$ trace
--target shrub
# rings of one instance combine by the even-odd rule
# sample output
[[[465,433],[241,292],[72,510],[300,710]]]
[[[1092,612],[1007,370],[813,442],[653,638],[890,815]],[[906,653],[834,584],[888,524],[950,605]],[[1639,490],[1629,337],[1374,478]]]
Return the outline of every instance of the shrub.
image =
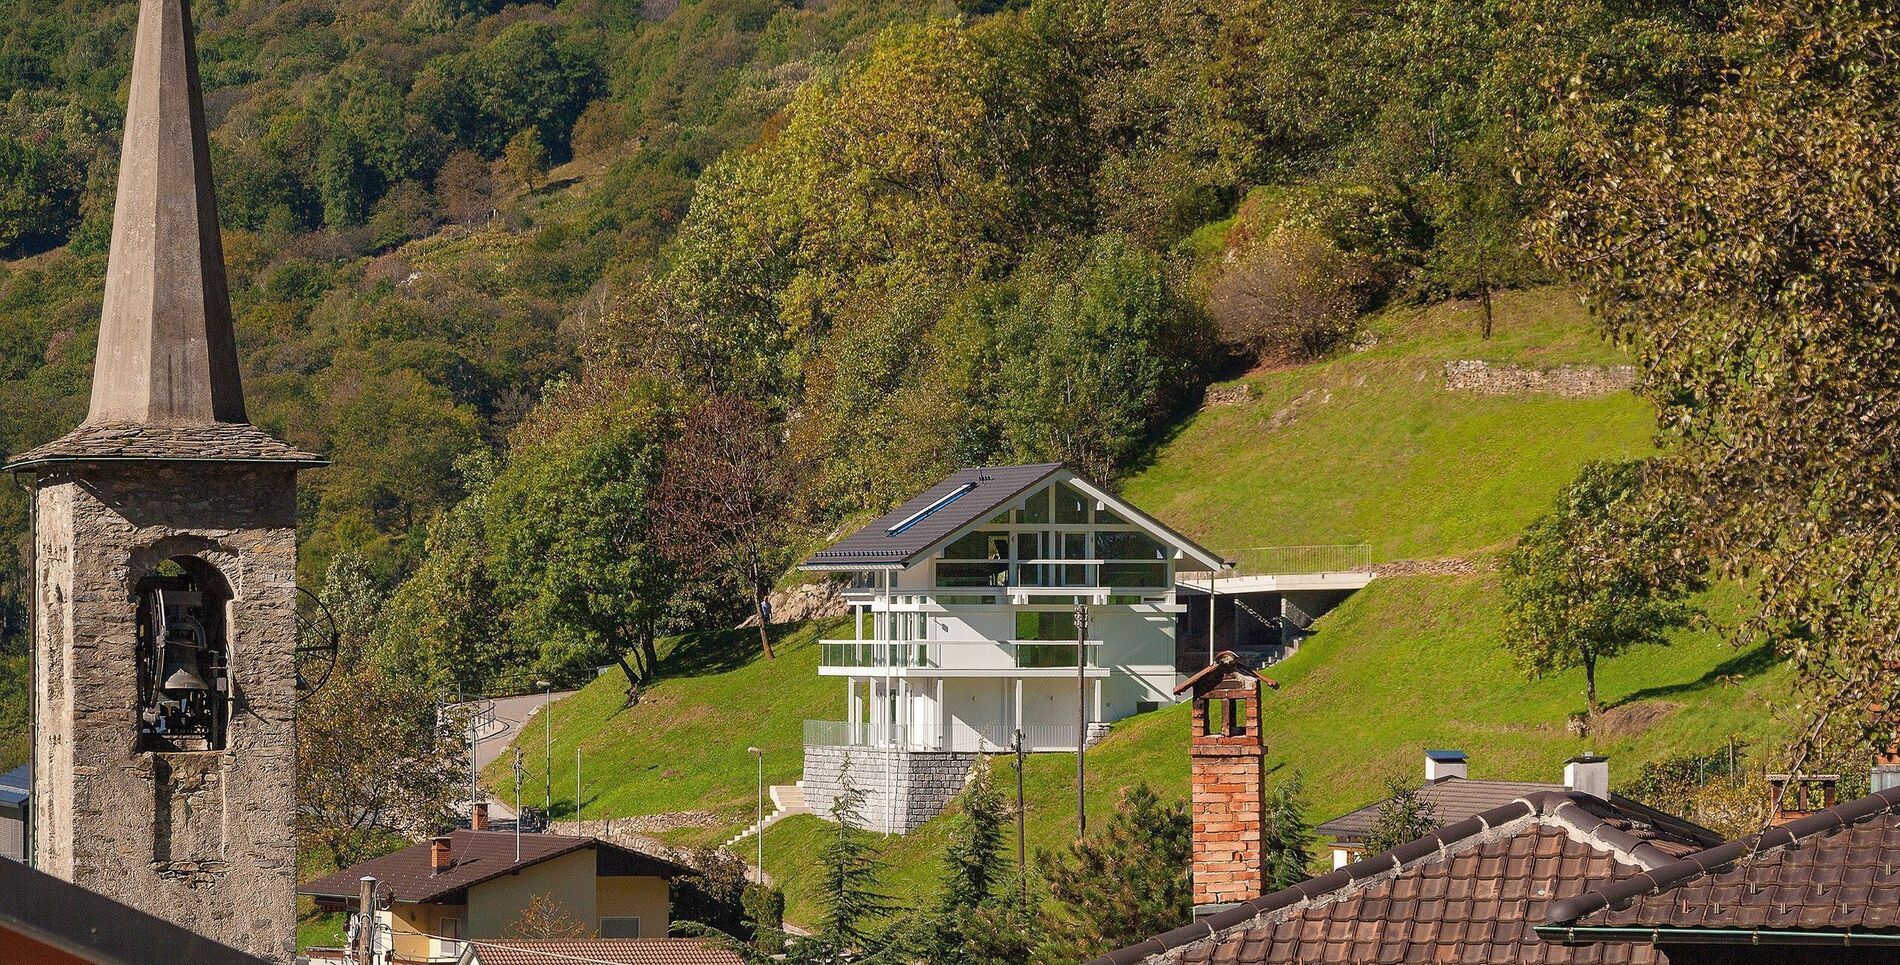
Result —
[[[1222,338],[1264,361],[1303,361],[1323,356],[1354,334],[1359,316],[1369,303],[1368,290],[1373,274],[1366,258],[1343,251],[1318,233],[1282,225],[1219,272],[1210,286],[1209,306]]]

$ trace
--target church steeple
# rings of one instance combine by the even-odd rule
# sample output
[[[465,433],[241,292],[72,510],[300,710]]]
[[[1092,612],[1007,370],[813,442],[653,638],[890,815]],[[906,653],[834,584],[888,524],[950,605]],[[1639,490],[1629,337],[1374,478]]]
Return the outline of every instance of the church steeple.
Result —
[[[88,424],[176,425],[247,422],[215,202],[189,0],[141,0],[98,349]]]

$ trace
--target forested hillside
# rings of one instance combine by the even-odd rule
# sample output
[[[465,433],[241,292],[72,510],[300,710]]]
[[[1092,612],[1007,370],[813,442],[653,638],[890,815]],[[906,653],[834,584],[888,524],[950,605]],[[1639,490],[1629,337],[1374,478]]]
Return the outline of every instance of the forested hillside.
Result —
[[[910,3],[735,0],[505,4],[464,1],[205,2],[196,5],[247,389],[257,422],[336,463],[305,480],[303,580],[344,614],[346,669],[327,701],[370,687],[411,687],[417,700],[577,677],[619,660],[632,690],[657,674],[656,635],[736,621],[805,546],[955,464],[1062,458],[1114,483],[1140,465],[1211,381],[1352,346],[1369,311],[1467,297],[1479,337],[1493,333],[1493,293],[1554,276],[1529,250],[1527,225],[1576,161],[1562,113],[1583,89],[1605,116],[1645,116],[1693,99],[1711,79],[1725,6],[1512,1],[1375,5],[1167,0]],[[0,75],[11,90],[0,145],[0,239],[1,451],[21,451],[81,418],[97,311],[132,4],[74,1],[26,9],[0,39]],[[21,573],[7,555],[3,598],[10,652],[19,653]],[[703,499],[711,480],[741,493],[754,511],[736,516]],[[21,496],[8,489],[0,525],[21,533]]]

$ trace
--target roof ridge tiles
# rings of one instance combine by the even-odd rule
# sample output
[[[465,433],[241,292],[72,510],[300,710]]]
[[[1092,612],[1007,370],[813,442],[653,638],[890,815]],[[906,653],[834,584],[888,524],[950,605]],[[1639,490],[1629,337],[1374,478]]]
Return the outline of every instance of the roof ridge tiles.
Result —
[[[1900,814],[1900,788],[1892,788],[1823,809],[1816,813],[1764,831],[1723,843],[1652,869],[1640,875],[1588,889],[1584,893],[1553,902],[1547,909],[1546,925],[1565,926],[1602,910],[1624,908],[1637,899],[1674,888],[1701,876],[1714,873],[1741,860],[1796,845],[1809,838],[1825,835],[1882,814]]]

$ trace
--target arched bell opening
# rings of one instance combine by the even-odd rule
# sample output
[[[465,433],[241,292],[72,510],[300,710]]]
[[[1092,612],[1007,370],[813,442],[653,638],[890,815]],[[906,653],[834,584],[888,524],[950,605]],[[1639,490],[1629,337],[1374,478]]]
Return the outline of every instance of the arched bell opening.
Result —
[[[195,556],[176,556],[162,562],[137,582],[138,750],[143,751],[219,751],[225,748],[231,690],[226,615],[233,594],[218,568]]]

